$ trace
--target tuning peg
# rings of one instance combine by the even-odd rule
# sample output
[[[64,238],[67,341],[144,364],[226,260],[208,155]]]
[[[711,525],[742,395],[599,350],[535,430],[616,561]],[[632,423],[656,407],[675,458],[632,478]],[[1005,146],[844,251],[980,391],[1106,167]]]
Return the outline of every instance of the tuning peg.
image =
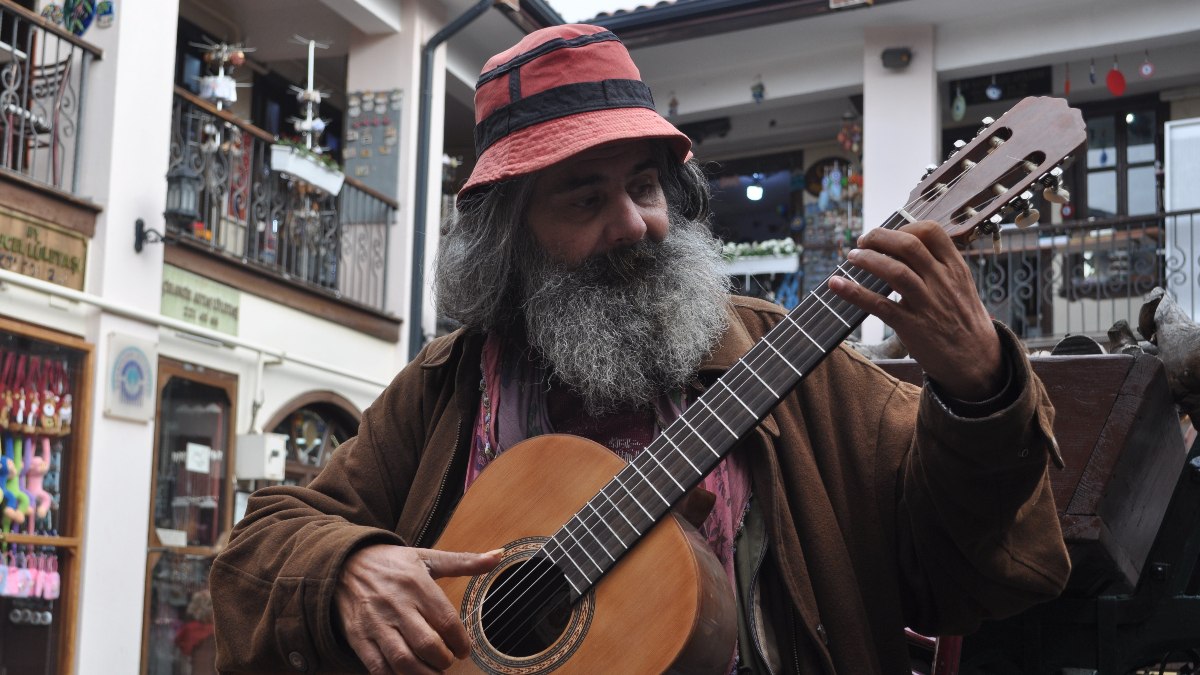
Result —
[[[954,142],[954,148],[961,150],[967,143],[965,140],[959,139]]]
[[[991,125],[995,122],[994,118],[989,116],[985,116],[982,120],[983,125],[986,127]]]
[[[925,172],[921,180],[923,181],[924,179],[929,177],[938,167],[938,166],[934,164],[930,164],[925,167]]]
[[[993,251],[995,255],[999,255],[1002,251],[1001,240],[1001,235],[999,230],[995,230],[992,234]]]
[[[1070,198],[1070,192],[1059,186],[1053,186],[1043,189],[1042,196],[1046,201],[1058,204],[1065,204],[1069,202]]]
[[[1026,228],[1037,223],[1040,218],[1040,212],[1035,208],[1028,208],[1015,218],[1015,224],[1021,228]]]

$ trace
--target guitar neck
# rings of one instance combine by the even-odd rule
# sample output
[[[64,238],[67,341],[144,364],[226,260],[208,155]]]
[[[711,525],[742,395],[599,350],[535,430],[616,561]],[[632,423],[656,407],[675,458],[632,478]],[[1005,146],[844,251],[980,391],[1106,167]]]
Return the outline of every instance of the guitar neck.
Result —
[[[885,295],[891,292],[886,283],[866,271],[842,264],[695,401],[546,543],[542,551],[564,572],[576,595],[582,595],[692,488],[808,374],[864,320],[866,313],[835,295],[828,287],[829,278],[842,275],[869,289]],[[895,214],[884,226],[894,228],[905,221]]]

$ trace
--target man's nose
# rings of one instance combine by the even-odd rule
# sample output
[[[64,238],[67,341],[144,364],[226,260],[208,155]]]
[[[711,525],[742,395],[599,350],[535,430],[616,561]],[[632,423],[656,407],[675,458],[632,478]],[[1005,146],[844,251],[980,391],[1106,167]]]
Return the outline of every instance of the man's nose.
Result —
[[[639,206],[629,195],[623,194],[620,198],[613,201],[606,223],[606,242],[610,249],[617,247],[631,245],[639,242],[646,237],[647,229],[647,224]]]

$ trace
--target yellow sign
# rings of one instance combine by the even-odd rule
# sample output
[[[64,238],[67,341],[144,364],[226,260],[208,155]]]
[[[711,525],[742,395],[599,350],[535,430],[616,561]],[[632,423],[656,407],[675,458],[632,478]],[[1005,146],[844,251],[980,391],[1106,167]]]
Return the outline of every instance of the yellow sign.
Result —
[[[241,293],[236,289],[172,265],[164,265],[160,311],[163,315],[183,320],[193,324],[237,336]]]
[[[30,216],[0,207],[0,268],[29,276],[77,290],[84,290],[85,268],[88,242],[84,236]]]

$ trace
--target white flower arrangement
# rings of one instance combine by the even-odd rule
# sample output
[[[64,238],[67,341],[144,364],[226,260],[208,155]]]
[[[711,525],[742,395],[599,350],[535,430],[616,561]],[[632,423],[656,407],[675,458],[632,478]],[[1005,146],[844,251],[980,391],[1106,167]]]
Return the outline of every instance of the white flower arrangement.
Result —
[[[780,238],[755,242],[725,243],[722,248],[722,254],[728,262],[743,258],[769,256],[787,256],[797,254],[802,248],[789,238]]]

